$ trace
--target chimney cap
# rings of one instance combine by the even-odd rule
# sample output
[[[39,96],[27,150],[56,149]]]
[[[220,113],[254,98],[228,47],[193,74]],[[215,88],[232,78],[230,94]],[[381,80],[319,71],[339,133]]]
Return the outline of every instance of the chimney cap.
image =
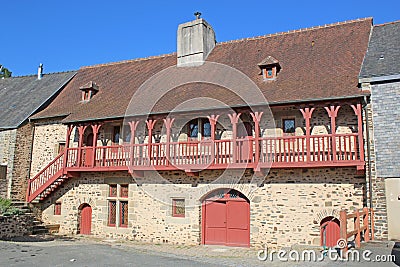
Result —
[[[200,19],[200,16],[203,14],[201,12],[197,11],[193,14],[196,16],[196,19]]]

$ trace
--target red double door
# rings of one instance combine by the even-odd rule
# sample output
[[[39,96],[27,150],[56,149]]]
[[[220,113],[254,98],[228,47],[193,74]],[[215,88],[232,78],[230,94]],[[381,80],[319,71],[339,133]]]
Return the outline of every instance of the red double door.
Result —
[[[217,200],[205,200],[203,203],[203,235],[202,239],[204,244],[216,245],[239,246],[250,247],[250,206],[248,200],[241,198],[230,199],[225,197]]]

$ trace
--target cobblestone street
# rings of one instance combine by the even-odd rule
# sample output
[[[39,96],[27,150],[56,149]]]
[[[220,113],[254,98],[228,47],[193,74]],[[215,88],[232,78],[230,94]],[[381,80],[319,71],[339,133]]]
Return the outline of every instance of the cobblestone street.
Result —
[[[362,260],[353,262],[331,261],[327,258],[320,262],[298,261],[281,262],[276,259],[271,262],[270,260],[262,261],[258,260],[257,255],[258,250],[254,248],[234,248],[218,246],[183,246],[167,244],[147,244],[141,243],[78,237],[71,239],[58,239],[50,241],[36,240],[22,240],[23,242],[0,242],[0,266],[364,266],[396,266],[392,263],[378,263],[373,260],[367,262]],[[372,251],[371,259],[376,255],[390,255],[394,244],[386,242],[377,242],[364,245],[363,250],[368,249]],[[25,242],[27,241],[43,241],[41,242]],[[300,248],[291,247],[299,251]]]

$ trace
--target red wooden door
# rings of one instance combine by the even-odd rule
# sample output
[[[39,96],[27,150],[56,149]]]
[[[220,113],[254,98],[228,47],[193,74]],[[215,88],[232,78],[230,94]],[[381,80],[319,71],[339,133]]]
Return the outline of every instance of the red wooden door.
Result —
[[[250,235],[249,228],[250,221],[249,223],[250,213],[250,206],[248,202],[241,199],[237,201],[232,200],[227,202],[227,245],[234,246],[249,246],[250,242]]]
[[[213,245],[244,246],[248,247],[250,244],[250,206],[248,200],[238,197],[234,198],[230,198],[228,193],[223,198],[212,200],[205,200],[203,206],[203,216],[202,220],[203,226],[203,243]]]
[[[333,220],[328,220],[330,221],[324,222],[321,226],[321,245],[328,247],[333,247],[337,245],[337,242],[340,238],[340,227],[337,221]]]
[[[205,225],[205,244],[224,245],[226,244],[227,229],[226,228],[226,201],[206,201],[204,206],[205,210],[205,218],[206,216]]]
[[[92,213],[92,209],[90,205],[86,205],[81,208],[80,224],[80,234],[86,235],[90,235],[91,233],[91,223]]]

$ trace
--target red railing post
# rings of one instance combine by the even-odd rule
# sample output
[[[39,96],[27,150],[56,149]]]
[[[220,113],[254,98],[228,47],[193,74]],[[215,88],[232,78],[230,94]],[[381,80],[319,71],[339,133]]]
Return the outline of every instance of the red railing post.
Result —
[[[175,119],[176,118],[171,118],[167,117],[169,118],[163,119],[165,127],[166,127],[166,147],[165,151],[166,157],[166,165],[170,165],[170,147],[171,131],[172,125]]]
[[[98,133],[101,126],[101,124],[96,124],[98,125],[91,125],[93,133],[93,146],[92,165],[92,169],[96,164],[95,165],[96,158],[96,151],[97,143]]]
[[[79,136],[78,148],[78,152],[77,161],[78,161],[77,165],[79,168],[82,164],[81,163],[82,158],[81,156],[82,152],[83,138],[84,133],[87,127],[87,126],[80,125],[78,128]]]
[[[135,136],[137,127],[139,123],[139,121],[130,121],[128,123],[130,127],[131,134],[130,139],[130,167],[132,168],[134,164],[134,152]]]
[[[332,159],[334,162],[337,158],[336,151],[336,119],[338,111],[340,107],[341,106],[334,107],[336,106],[331,106],[329,107],[325,107],[325,109],[328,113],[329,116],[331,120],[331,133]]]
[[[357,104],[355,105],[351,105],[352,109],[353,109],[356,116],[357,116],[358,122],[358,135],[359,151],[359,155],[360,159],[358,160],[364,161],[364,150],[363,137],[363,133],[362,128],[363,130],[362,113],[362,109],[361,104]]]
[[[209,120],[211,127],[211,143],[212,141],[211,148],[211,152],[212,162],[218,163],[214,160],[218,158],[216,154],[215,147],[216,146],[215,139],[215,134],[217,121],[220,115],[209,115],[211,116],[207,116]]]
[[[156,120],[149,120],[145,122],[148,128],[148,142],[147,147],[148,145],[148,151],[149,165],[151,164],[152,154],[152,133],[154,126],[156,122]]]
[[[74,127],[73,125],[68,125],[67,130],[66,140],[64,152],[63,163],[63,169],[65,170],[66,166],[67,168],[68,154],[68,150],[70,143],[70,138],[72,131]]]
[[[306,122],[306,141],[307,157],[307,161],[310,162],[311,160],[311,152],[310,141],[311,133],[310,120],[312,116],[312,114],[315,108],[305,108],[300,110]]]
[[[371,216],[371,240],[374,240],[374,230],[375,232],[374,225],[374,212],[373,208],[370,208]]]
[[[363,209],[363,213],[365,213],[364,217],[363,218],[363,226],[367,227],[366,228],[364,234],[364,238],[365,242],[368,242],[370,240],[369,217],[369,211],[367,207],[364,207]]]
[[[339,219],[340,221],[340,239],[344,240],[345,242],[344,246],[345,247],[341,248],[341,254],[342,258],[346,257],[347,251],[347,214],[346,210],[341,210]]]
[[[256,172],[260,170],[258,163],[259,165],[260,155],[260,145],[259,141],[260,135],[260,123],[263,112],[255,112],[250,114],[255,124],[255,160],[254,160]],[[251,146],[253,145],[252,143]]]
[[[355,238],[355,246],[356,248],[360,248],[361,244],[361,239],[360,222],[360,213],[358,209],[356,209],[355,212],[355,217],[356,215],[354,222],[354,228],[357,232]]]
[[[232,125],[232,147],[233,153],[232,157],[233,163],[236,163],[237,159],[237,124],[240,117],[241,113],[231,113],[233,114],[228,114],[229,117]]]

